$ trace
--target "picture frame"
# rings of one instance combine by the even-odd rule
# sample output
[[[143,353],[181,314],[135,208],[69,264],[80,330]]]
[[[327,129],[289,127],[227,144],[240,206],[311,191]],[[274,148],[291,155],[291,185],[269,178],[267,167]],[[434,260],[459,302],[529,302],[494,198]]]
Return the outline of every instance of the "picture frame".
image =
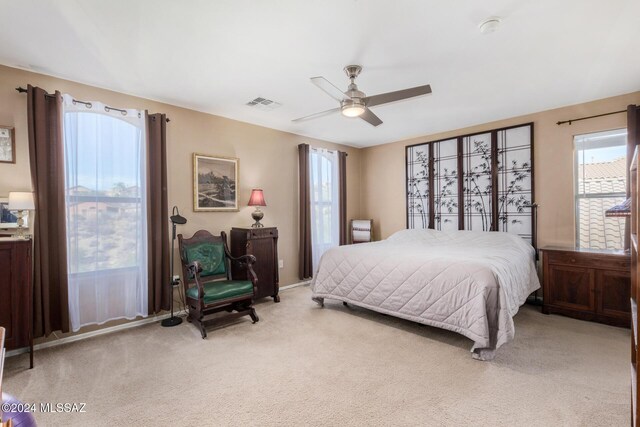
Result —
[[[233,212],[239,210],[238,203],[239,173],[239,159],[234,158],[193,153],[193,193],[194,211],[223,212]]]
[[[15,144],[14,127],[0,126],[0,163],[5,163],[16,164],[16,151]]]
[[[8,208],[9,199],[6,197],[2,197],[4,198],[0,198],[0,229],[16,229],[18,228],[16,211],[10,211]],[[29,228],[29,215],[25,215],[23,218],[24,222],[24,228]]]

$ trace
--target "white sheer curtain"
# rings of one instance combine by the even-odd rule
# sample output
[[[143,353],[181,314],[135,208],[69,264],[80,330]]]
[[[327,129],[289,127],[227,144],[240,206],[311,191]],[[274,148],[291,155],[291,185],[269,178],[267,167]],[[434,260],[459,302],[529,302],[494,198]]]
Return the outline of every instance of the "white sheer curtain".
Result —
[[[72,330],[76,331],[84,325],[101,324],[110,320],[124,318],[131,319],[137,316],[147,316],[148,306],[147,223],[145,114],[136,110],[115,111],[98,102],[87,104],[75,102],[71,96],[64,94],[64,134],[66,219],[67,229],[69,308]]]
[[[311,227],[312,262],[314,274],[317,269],[320,259],[325,251],[332,247],[339,245],[339,204],[338,155],[337,151],[331,151],[324,149],[311,148],[309,156],[310,183]]]

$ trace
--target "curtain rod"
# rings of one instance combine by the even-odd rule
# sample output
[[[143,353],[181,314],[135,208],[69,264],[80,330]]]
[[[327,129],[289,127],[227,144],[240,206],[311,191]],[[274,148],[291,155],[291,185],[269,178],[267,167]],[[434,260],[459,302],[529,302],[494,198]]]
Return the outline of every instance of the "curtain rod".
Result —
[[[333,150],[327,149],[320,147],[310,147],[310,150],[315,151],[313,150],[317,151],[320,150],[324,150],[330,153],[333,153],[337,151],[339,152],[339,150]],[[348,153],[346,153],[344,154],[348,156]]]
[[[105,106],[106,111],[108,112],[112,110],[114,111],[118,111],[124,114],[126,114],[126,110]],[[90,108],[92,104],[89,102],[82,101],[74,99],[73,100],[74,103],[80,103],[85,105],[89,107]],[[28,90],[22,87],[17,87],[14,89],[20,93],[26,93],[29,91]],[[55,95],[48,94],[44,95],[50,97],[55,97]],[[166,118],[166,122],[170,122],[170,118]]]
[[[580,118],[562,121],[558,121],[556,125],[560,125],[568,123],[570,125],[575,121],[587,120],[588,119],[600,117],[610,115],[622,113],[626,113],[627,112],[626,108],[625,110],[610,112],[597,115],[594,115]]]

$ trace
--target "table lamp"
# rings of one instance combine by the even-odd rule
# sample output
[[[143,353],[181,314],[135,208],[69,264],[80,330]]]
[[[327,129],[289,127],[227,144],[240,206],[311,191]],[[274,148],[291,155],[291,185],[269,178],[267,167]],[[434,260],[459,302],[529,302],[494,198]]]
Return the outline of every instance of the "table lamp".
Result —
[[[34,210],[35,208],[32,192],[9,192],[9,198],[8,209],[12,211],[17,211],[17,226],[18,224],[17,235],[18,238],[25,238],[24,231],[25,230],[24,223],[24,219],[25,211],[27,211],[27,218],[29,210]]]
[[[249,206],[255,206],[256,210],[252,213],[252,217],[256,222],[251,226],[254,228],[264,227],[260,222],[264,215],[264,213],[260,210],[260,206],[266,206],[262,189],[252,189],[252,191],[248,205]]]

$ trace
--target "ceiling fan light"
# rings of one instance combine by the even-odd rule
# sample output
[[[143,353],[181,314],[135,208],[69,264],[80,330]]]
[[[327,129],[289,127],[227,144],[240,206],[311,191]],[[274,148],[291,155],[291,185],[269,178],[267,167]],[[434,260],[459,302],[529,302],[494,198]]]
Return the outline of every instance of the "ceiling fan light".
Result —
[[[344,101],[342,102],[341,109],[342,114],[347,117],[357,117],[361,115],[365,112],[365,105],[357,100],[353,99],[352,100]]]
[[[357,117],[363,114],[365,110],[363,106],[358,105],[354,105],[342,109],[342,113],[344,116],[351,117]]]

